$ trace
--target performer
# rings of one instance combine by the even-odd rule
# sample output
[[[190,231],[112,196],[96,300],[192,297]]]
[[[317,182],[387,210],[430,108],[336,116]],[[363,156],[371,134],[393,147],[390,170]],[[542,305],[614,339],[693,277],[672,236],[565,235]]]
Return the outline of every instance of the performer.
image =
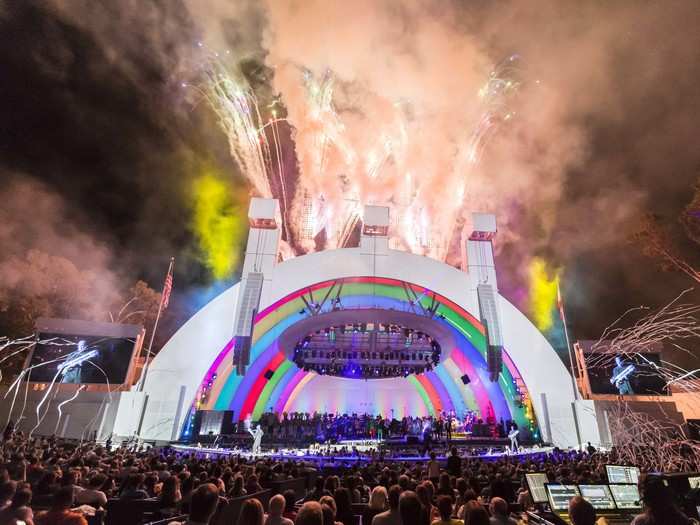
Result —
[[[250,428],[248,429],[249,433],[253,436],[254,440],[252,447],[252,455],[259,455],[261,452],[261,442],[263,434],[263,431],[260,425],[256,425],[254,429]]]
[[[621,357],[617,356],[615,358],[616,365],[612,371],[612,375],[610,382],[618,389],[619,395],[633,395],[634,393],[630,383],[629,378],[635,369],[634,365],[625,365]]]
[[[447,416],[445,424],[446,436],[448,443],[452,440],[453,415],[450,411]]]
[[[514,428],[509,432],[508,437],[510,440],[511,445],[511,449],[514,453],[517,452],[518,448],[518,438],[517,440],[519,433],[518,427]]]

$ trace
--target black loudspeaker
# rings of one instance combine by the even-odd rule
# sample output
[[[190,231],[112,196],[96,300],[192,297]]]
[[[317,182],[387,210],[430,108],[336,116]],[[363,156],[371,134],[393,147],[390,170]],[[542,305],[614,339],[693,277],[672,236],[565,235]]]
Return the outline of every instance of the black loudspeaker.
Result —
[[[466,385],[470,383],[470,379],[468,375],[467,374],[463,374],[460,379],[464,385]]]
[[[274,371],[270,369],[269,369],[265,372],[264,377],[267,379],[265,380],[270,380],[273,376],[274,375]]]
[[[223,434],[233,434],[235,429],[234,415],[234,411],[197,410],[195,413],[192,430],[192,436],[196,439],[200,439],[212,436],[217,436]]]

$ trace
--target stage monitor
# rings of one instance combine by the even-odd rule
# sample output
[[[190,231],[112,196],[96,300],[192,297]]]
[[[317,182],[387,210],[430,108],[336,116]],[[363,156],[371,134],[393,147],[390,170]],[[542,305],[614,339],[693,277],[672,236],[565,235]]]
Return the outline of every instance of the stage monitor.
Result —
[[[582,497],[590,503],[597,510],[615,510],[616,506],[611,493],[609,486],[601,484],[599,485],[579,485],[579,489]]]
[[[639,491],[636,484],[612,484],[609,485],[613,498],[618,509],[623,510],[630,510],[641,509],[642,505]]]
[[[580,496],[580,491],[576,485],[567,485],[546,483],[545,486],[547,493],[549,503],[553,512],[567,512],[569,501],[576,496]]]
[[[136,344],[142,332],[141,325],[130,325],[41,318],[37,322],[37,342],[29,358],[27,366],[32,368],[28,380],[32,382],[63,384],[94,384],[119,385],[126,382]]]
[[[605,465],[609,484],[617,483],[628,484],[637,484],[639,480],[640,470],[638,467],[625,466],[611,465]]]
[[[689,487],[691,490],[694,489],[700,489],[700,476],[691,476],[687,478],[688,480]]]
[[[548,481],[547,475],[544,473],[525,473],[526,480],[531,497],[534,503],[546,503],[548,500],[545,485]]]
[[[668,395],[666,381],[660,372],[661,360],[659,353],[640,353],[623,355],[601,354],[585,354],[587,370],[591,391],[595,394],[632,395]]]

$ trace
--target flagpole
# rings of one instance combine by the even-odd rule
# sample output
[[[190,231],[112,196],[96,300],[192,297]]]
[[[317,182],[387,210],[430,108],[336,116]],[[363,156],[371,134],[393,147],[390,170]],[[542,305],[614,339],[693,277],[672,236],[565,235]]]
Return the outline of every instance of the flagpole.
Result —
[[[162,291],[156,318],[154,324],[151,334],[150,341],[147,350],[146,357],[139,387],[137,391],[142,392],[145,385],[145,382],[150,362],[150,358],[152,354],[152,348],[160,317],[163,309],[165,294],[165,283]],[[166,274],[166,281],[172,273],[175,258],[171,257],[167,273]]]

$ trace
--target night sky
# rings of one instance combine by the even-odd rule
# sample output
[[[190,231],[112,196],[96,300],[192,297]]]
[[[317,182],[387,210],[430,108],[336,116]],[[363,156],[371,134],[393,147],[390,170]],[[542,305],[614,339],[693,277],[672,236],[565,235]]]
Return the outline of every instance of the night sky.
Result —
[[[208,106],[183,95],[181,84],[196,75],[190,51],[206,29],[191,9],[207,2],[156,1],[142,13],[128,11],[141,3],[109,2],[87,8],[89,2],[22,2],[7,3],[0,10],[0,190],[5,205],[3,220],[15,223],[15,229],[0,226],[0,259],[33,247],[80,259],[75,264],[111,273],[121,283],[142,278],[158,289],[170,255],[177,258],[173,300],[182,319],[213,292],[238,279],[235,275],[215,283],[205,265],[191,228],[191,182],[204,166],[226,178],[232,193],[245,202],[250,190],[229,154],[227,140]],[[574,338],[597,338],[603,329],[625,309],[638,305],[661,306],[694,283],[685,276],[665,270],[629,239],[645,213],[655,213],[669,232],[669,239],[683,258],[700,268],[700,247],[686,237],[677,219],[691,200],[700,175],[700,149],[697,136],[700,119],[700,18],[697,1],[680,2],[629,2],[640,6],[642,25],[620,29],[621,48],[612,51],[606,66],[606,90],[596,111],[586,104],[571,117],[586,134],[586,159],[564,172],[563,191],[554,208],[558,220],[545,245],[537,242],[537,254],[565,269],[563,285]],[[506,292],[523,286],[518,255],[538,230],[525,201],[517,237],[505,243],[499,257]],[[540,33],[551,42],[552,35],[542,29],[558,22],[550,9],[504,16],[503,25],[528,27],[530,32],[512,36],[513,46]],[[249,19],[233,16],[221,23],[228,43],[250,38],[239,31]],[[567,89],[583,98],[598,85],[582,83]],[[618,12],[606,20],[604,2],[596,2],[600,23],[616,23]],[[581,57],[573,54],[561,70],[564,77]],[[533,43],[529,55],[549,52]],[[21,239],[4,237],[2,231],[20,232]],[[264,24],[264,17],[251,16],[250,25]],[[596,70],[585,56],[581,68]],[[99,246],[99,258],[84,246]],[[79,248],[70,248],[76,236],[81,239]],[[505,1],[499,8],[518,11]],[[43,235],[50,222],[51,236]],[[699,300],[696,291],[688,300]]]

